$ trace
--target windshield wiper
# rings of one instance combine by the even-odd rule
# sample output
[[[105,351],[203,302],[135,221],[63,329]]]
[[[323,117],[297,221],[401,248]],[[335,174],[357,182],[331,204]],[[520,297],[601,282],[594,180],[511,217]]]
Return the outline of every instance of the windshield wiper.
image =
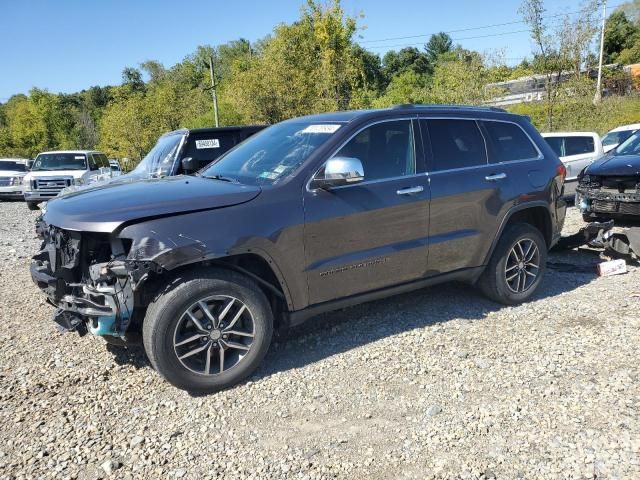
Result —
[[[231,178],[220,175],[212,175],[210,176],[203,176],[203,178],[218,180],[233,183],[240,183],[235,179]]]

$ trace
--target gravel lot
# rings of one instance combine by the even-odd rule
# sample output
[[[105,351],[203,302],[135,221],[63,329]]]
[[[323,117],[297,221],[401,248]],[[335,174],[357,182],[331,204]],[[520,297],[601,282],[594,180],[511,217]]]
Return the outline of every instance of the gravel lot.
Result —
[[[455,284],[440,286],[323,315],[274,345],[262,368],[246,384],[215,395],[195,398],[170,386],[151,369],[141,351],[109,350],[101,339],[58,333],[50,320],[51,310],[29,278],[29,257],[38,247],[33,228],[34,214],[22,203],[0,203],[0,478],[463,478],[531,479],[536,478],[640,478],[640,369],[638,359],[640,320],[640,269],[632,267],[629,274],[606,278],[595,276],[598,253],[579,251],[551,255],[550,262],[576,264],[580,273],[550,269],[536,301],[514,308],[500,307],[484,299],[470,287]],[[582,222],[574,208],[570,210],[565,233],[576,231]]]

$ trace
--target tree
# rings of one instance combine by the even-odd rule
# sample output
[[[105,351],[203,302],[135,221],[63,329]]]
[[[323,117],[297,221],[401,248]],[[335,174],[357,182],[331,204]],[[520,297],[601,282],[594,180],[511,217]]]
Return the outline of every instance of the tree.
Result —
[[[638,38],[639,28],[627,19],[626,14],[621,10],[616,10],[606,19],[604,42],[604,52],[606,56],[606,62],[611,63],[615,62],[619,54],[624,50],[632,47],[635,42]]]
[[[122,76],[122,84],[126,86],[132,90],[130,91],[138,92],[144,90],[144,82],[142,78],[142,73],[137,69],[131,67],[127,67],[123,69]]]
[[[406,72],[411,71],[419,75],[429,75],[432,71],[432,66],[426,53],[420,51],[414,47],[407,47],[397,51],[390,51],[385,54],[383,58],[383,72],[388,82],[392,80],[395,76]]]
[[[440,32],[431,36],[425,47],[429,63],[433,65],[437,62],[439,56],[452,50],[453,40],[446,32]]]
[[[573,75],[580,76],[581,69],[588,54],[594,36],[597,30],[594,18],[597,7],[597,0],[588,0],[581,8],[582,15],[572,20],[568,15],[561,21],[560,26],[553,30],[545,23],[545,9],[543,0],[524,0],[518,10],[531,31],[531,36],[536,46],[537,51],[534,56],[533,65],[536,72],[545,76],[545,81],[547,120],[547,129],[553,130],[554,108],[558,100],[558,90],[566,71],[573,70]]]
[[[240,63],[234,61],[232,70],[233,80],[226,88],[229,101],[246,121],[271,123],[295,116],[315,112],[345,109],[351,105],[356,87],[367,74],[361,70],[367,64],[357,59],[357,51],[353,47],[353,36],[356,30],[356,19],[345,15],[338,0],[334,0],[325,5],[308,0],[298,21],[290,25],[283,24],[276,27],[272,36],[263,42],[256,55]]]

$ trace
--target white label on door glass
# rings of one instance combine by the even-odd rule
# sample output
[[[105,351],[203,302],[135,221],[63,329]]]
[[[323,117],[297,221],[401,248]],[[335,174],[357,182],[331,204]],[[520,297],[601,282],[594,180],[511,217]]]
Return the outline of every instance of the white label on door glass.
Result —
[[[203,140],[196,140],[196,148],[199,149],[216,148],[220,148],[220,144],[219,139],[207,139]]]

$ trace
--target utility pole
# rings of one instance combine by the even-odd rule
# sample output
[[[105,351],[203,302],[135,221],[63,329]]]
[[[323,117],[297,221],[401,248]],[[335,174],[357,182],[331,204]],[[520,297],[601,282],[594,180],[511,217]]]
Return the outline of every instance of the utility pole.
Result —
[[[209,65],[211,81],[212,96],[213,96],[214,111],[215,127],[219,127],[218,106],[217,96],[216,91],[216,85],[214,73],[213,60],[213,56],[210,56],[209,61]]]
[[[598,72],[596,92],[593,101],[594,105],[598,105],[602,100],[601,87],[602,70],[603,58],[604,38],[606,18],[606,0],[603,0],[603,11],[600,44],[599,63]]]

